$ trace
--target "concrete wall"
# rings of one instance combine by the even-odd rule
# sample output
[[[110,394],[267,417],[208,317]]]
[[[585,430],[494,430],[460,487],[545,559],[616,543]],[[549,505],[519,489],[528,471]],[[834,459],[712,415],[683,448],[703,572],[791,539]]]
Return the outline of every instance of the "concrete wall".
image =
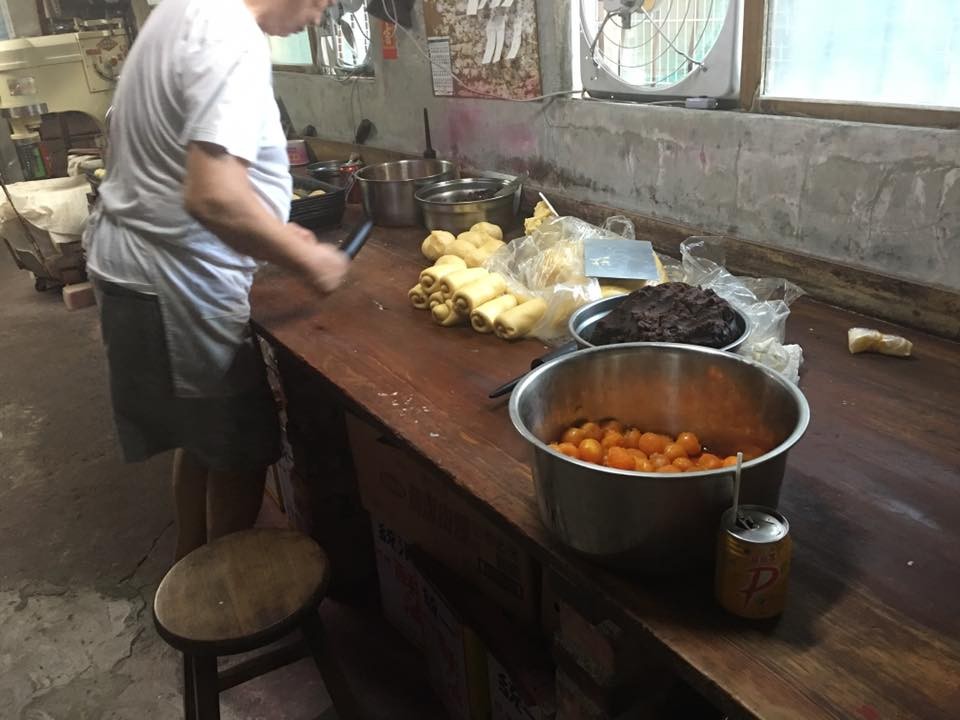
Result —
[[[376,79],[341,82],[328,77],[276,73],[276,88],[297,127],[314,124],[323,138],[350,141],[360,118],[369,117],[378,128],[370,145],[414,152],[422,149],[421,107],[429,108],[437,152],[475,168],[530,171],[532,182],[565,195],[699,227],[960,291],[960,131],[873,125],[567,99],[547,104],[436,98],[432,95],[428,62],[408,38],[400,34],[398,61],[380,60],[378,21],[373,29]],[[544,91],[570,87],[568,22],[565,11],[557,13],[554,2],[538,0]],[[418,16],[414,30],[423,44],[422,23]]]

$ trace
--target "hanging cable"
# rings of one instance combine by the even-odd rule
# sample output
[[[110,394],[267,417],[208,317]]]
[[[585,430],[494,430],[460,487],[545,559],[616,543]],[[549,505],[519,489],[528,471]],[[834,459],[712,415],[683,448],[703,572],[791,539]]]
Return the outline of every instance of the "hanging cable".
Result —
[[[676,46],[672,40],[663,30],[661,26],[657,24],[649,13],[642,6],[638,6],[640,11],[652,25],[656,31],[666,42],[673,50],[683,57],[689,62],[699,67],[701,70],[706,71],[708,67],[702,62],[697,60]]]

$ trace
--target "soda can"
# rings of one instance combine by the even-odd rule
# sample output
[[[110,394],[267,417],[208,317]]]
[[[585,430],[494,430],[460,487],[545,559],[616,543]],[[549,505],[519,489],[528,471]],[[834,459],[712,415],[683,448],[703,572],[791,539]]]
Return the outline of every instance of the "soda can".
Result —
[[[779,615],[785,607],[792,546],[788,522],[783,515],[772,509],[755,505],[741,505],[735,515],[733,507],[722,515],[717,545],[715,576],[715,593],[719,604],[732,614],[751,619],[769,618]]]

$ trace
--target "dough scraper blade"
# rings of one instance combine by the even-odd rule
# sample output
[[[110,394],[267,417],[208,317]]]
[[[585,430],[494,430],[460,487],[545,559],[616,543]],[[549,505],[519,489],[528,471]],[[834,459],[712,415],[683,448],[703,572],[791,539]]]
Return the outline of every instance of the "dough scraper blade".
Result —
[[[600,279],[639,280],[659,280],[659,273],[651,242],[607,236],[609,237],[589,237],[584,239],[584,275]]]

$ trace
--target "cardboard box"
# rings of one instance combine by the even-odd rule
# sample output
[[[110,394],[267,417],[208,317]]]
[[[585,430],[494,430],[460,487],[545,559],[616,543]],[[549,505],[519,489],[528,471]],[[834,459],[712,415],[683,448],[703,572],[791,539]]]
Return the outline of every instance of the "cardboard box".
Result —
[[[555,704],[555,690],[552,683],[542,685],[537,688],[524,687],[522,681],[515,678],[500,662],[492,652],[487,656],[487,664],[490,687],[491,709],[491,720],[552,720],[556,717]]]
[[[409,554],[409,547],[402,537],[374,516],[372,520],[375,558],[380,587],[381,605],[384,616],[410,643],[419,648],[424,648],[424,624],[420,573],[413,564]]]
[[[539,569],[537,563],[506,533],[482,515],[479,509],[453,487],[452,482],[377,428],[347,413],[347,426],[362,502],[372,514],[383,519],[427,554],[439,560],[511,614],[526,623],[536,625],[539,621]]]
[[[465,620],[460,610],[442,589],[425,575],[414,559],[416,551],[401,535],[379,519],[373,518],[375,550],[383,613],[390,623],[413,644],[422,650],[427,666],[430,683],[453,720],[489,720],[490,702],[487,669],[487,648]]]
[[[424,611],[424,650],[431,684],[453,720],[487,720],[490,716],[490,700],[487,670],[487,650],[475,631],[465,623],[458,611],[430,581],[421,576]]]

